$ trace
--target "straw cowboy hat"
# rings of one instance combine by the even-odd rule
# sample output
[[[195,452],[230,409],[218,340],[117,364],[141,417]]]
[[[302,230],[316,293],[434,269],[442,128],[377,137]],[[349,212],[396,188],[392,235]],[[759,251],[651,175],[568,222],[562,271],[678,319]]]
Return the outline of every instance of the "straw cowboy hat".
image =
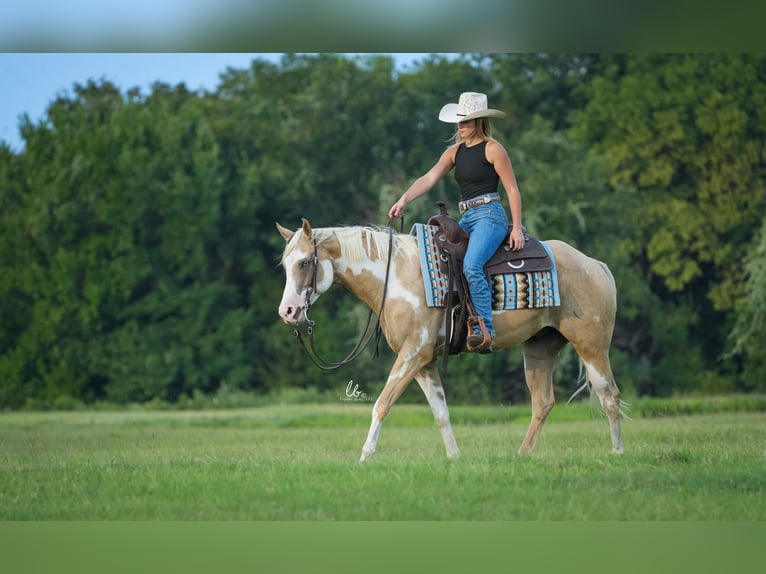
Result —
[[[482,93],[470,92],[465,92],[460,95],[458,103],[449,103],[443,106],[439,114],[439,120],[448,123],[457,123],[483,117],[503,117],[507,114],[499,110],[488,108],[487,95]]]

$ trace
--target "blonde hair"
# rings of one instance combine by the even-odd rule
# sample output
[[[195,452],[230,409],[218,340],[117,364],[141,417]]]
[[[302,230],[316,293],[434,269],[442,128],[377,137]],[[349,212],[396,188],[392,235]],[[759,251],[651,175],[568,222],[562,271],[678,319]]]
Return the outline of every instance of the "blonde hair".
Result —
[[[486,117],[474,118],[476,131],[483,140],[491,140],[491,126],[488,118]],[[456,124],[455,132],[449,141],[458,144],[463,143],[463,139],[460,137],[459,132],[458,125]]]

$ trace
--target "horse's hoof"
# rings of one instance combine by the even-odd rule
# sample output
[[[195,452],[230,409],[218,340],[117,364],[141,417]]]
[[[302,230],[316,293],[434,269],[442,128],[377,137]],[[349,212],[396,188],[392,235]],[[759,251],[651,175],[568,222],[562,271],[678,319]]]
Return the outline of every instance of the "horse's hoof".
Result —
[[[364,462],[370,458],[370,457],[375,453],[366,451],[363,450],[359,460],[360,463]]]

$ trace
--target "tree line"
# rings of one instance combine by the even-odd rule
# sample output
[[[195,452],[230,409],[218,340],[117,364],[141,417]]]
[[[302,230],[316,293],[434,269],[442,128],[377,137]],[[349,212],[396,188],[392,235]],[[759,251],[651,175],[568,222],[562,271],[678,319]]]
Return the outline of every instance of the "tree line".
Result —
[[[191,91],[184,85],[154,84],[148,92],[91,80],[54,99],[40,121],[21,118],[22,152],[0,142],[0,407],[49,406],[69,400],[123,404],[239,391],[263,394],[295,387],[341,392],[351,378],[369,390],[384,382],[393,355],[384,347],[378,360],[367,354],[335,374],[319,371],[307,360],[276,312],[284,279],[278,264],[284,244],[273,224],[297,228],[303,216],[317,226],[387,223],[387,210],[410,182],[434,164],[451,135],[451,127],[436,120],[438,109],[464,91],[484,91],[507,118],[493,120],[493,133],[508,149],[522,193],[525,225],[537,238],[560,238],[610,265],[618,285],[619,311],[611,354],[618,383],[627,395],[666,395],[687,393],[766,392],[766,177],[766,56],[745,54],[466,54],[456,57],[430,56],[402,72],[389,56],[285,55],[277,64],[254,58],[249,68],[222,71],[215,91]],[[450,360],[445,386],[453,402],[518,402],[525,398],[521,351]],[[314,309],[320,353],[339,359],[353,346],[368,314],[357,300],[338,288],[321,298]],[[455,213],[458,191],[451,175],[407,210],[405,226],[426,221],[444,199]],[[577,387],[578,365],[572,351],[564,351],[557,373],[557,389],[564,393]]]

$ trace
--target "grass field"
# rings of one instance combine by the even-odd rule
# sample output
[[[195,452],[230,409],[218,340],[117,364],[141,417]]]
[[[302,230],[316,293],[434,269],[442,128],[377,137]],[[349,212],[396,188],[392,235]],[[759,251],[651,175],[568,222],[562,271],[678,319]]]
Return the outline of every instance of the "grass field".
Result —
[[[357,462],[369,421],[370,404],[275,406],[247,409],[176,412],[85,412],[7,413],[0,415],[0,520],[482,520],[763,521],[766,517],[766,415],[757,411],[635,418],[623,424],[626,453],[612,456],[607,422],[596,408],[586,403],[556,406],[533,455],[523,457],[516,454],[530,416],[526,408],[452,407],[452,420],[462,456],[455,460],[446,459],[440,437],[426,405],[396,405],[383,426],[377,455],[363,465]]]

